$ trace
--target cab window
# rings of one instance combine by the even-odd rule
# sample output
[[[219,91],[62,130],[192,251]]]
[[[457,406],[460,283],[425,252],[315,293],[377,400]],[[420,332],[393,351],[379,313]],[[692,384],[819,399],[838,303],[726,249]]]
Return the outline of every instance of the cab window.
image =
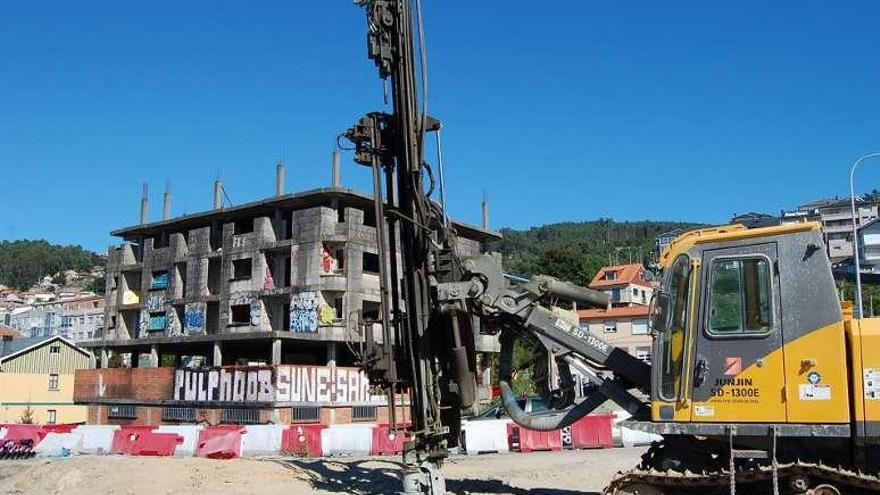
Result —
[[[688,312],[690,292],[690,267],[689,258],[685,255],[681,255],[675,261],[671,267],[666,289],[658,299],[659,308],[653,326],[657,333],[658,342],[659,374],[660,382],[659,393],[661,398],[665,400],[677,400],[681,380],[684,351],[685,334],[688,322]]]
[[[770,261],[764,257],[752,258],[720,258],[712,262],[709,324],[708,329],[709,333],[716,336],[732,336],[748,334],[764,334],[769,332],[773,325],[772,317]]]

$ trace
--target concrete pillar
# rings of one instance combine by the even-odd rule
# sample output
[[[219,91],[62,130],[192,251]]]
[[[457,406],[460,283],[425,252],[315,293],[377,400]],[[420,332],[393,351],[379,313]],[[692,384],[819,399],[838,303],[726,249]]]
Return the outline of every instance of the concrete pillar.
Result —
[[[143,187],[142,193],[140,215],[140,223],[144,224],[148,223],[149,217],[149,203],[148,184],[145,182],[142,187]]]
[[[155,368],[159,367],[159,359],[158,350],[156,345],[151,345],[150,350],[149,359],[149,363],[148,367]]]
[[[336,366],[336,346],[335,342],[327,342],[327,366]]]
[[[332,151],[331,166],[331,185],[334,187],[341,187],[341,153],[337,150]]]
[[[285,171],[285,167],[283,163],[279,160],[276,166],[276,189],[275,196],[282,196],[284,193]]]
[[[171,218],[171,186],[170,181],[168,181],[165,188],[163,206],[162,220],[167,220]]]
[[[223,362],[222,351],[222,343],[218,341],[213,343],[213,353],[212,366],[222,366]]]
[[[108,351],[105,349],[101,349],[100,354],[100,368],[105,369],[109,367],[109,358]]]
[[[213,209],[216,210],[222,209],[222,183],[218,178],[214,183],[214,192]]]
[[[277,365],[281,364],[282,358],[282,339],[272,339],[271,358],[271,365]]]

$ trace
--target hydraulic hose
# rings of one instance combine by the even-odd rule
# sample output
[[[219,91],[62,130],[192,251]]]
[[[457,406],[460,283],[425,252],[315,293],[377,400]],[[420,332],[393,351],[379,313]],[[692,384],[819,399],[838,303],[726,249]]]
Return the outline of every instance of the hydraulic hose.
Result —
[[[527,429],[539,431],[549,431],[561,429],[574,423],[594,410],[607,400],[607,395],[601,392],[602,387],[581,401],[564,410],[549,414],[532,415],[524,411],[516,401],[516,397],[510,385],[512,379],[513,359],[513,353],[515,337],[512,333],[502,333],[500,340],[501,347],[499,385],[501,396],[502,404],[510,417],[515,423]]]
[[[595,392],[576,404],[565,410],[552,414],[532,415],[526,412],[517,404],[516,397],[507,381],[499,381],[502,403],[511,419],[517,424],[527,429],[539,431],[548,431],[557,430],[571,425],[594,410],[607,400],[606,396],[599,392]]]

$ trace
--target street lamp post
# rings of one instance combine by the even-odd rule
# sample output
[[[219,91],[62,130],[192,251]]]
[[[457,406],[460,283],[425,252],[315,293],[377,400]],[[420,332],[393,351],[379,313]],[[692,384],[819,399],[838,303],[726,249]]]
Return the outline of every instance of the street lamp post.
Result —
[[[862,162],[872,158],[880,156],[880,152],[874,152],[861,156],[852,166],[850,172],[850,192],[853,239],[854,262],[855,268],[856,290],[856,310],[855,315],[857,319],[863,318],[863,306],[862,291],[860,271],[860,258],[858,242],[858,230],[856,216],[855,199],[854,176],[855,170]]]

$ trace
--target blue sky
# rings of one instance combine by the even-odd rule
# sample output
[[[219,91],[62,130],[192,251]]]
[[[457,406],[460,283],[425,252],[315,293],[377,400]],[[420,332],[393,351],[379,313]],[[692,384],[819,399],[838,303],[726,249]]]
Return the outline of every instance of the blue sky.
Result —
[[[431,113],[444,121],[444,151],[451,214],[477,224],[482,190],[489,190],[492,226],[526,227],[552,222],[610,217],[622,220],[657,219],[724,222],[734,213],[752,210],[774,212],[820,196],[846,195],[848,167],[860,154],[880,147],[880,33],[877,2],[746,1],[521,3],[426,0]],[[141,182],[151,184],[152,219],[158,218],[165,180],[172,181],[175,215],[210,208],[212,179],[219,171],[235,204],[272,194],[275,159],[283,153],[288,165],[288,191],[327,186],[333,138],[365,112],[383,108],[381,86],[366,52],[363,13],[348,0],[231,2],[45,2],[3,1],[0,18],[0,238],[40,238],[102,250],[113,241],[108,231],[137,222]],[[345,158],[342,178],[347,185],[367,189],[368,175]],[[866,164],[857,179],[863,191],[878,186],[880,163]]]

